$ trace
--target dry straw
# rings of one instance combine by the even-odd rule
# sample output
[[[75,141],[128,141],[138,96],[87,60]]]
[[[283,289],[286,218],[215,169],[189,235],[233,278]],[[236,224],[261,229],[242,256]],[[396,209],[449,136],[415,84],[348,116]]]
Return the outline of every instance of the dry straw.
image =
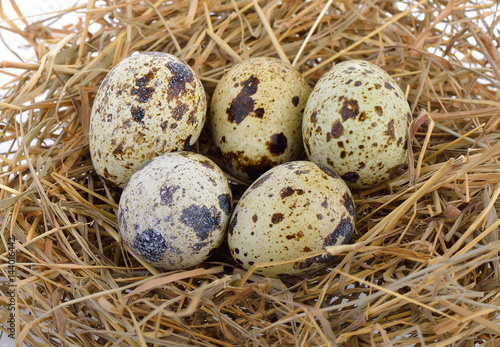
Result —
[[[8,149],[1,153],[0,204],[2,287],[0,322],[5,333],[7,325],[7,239],[12,234],[16,240],[17,284],[16,325],[18,344],[37,346],[238,346],[498,346],[500,342],[499,240],[500,148],[500,99],[499,3],[492,1],[330,1],[195,1],[89,1],[87,5],[52,14],[53,21],[33,24],[22,31],[2,13],[1,28],[19,34],[35,48],[37,60],[26,62],[2,62],[0,66],[17,68],[19,74],[3,87],[0,108],[1,141]],[[87,139],[91,105],[100,82],[113,65],[134,52],[151,50],[169,52],[188,62],[203,81],[208,97],[226,69],[248,57],[273,56],[289,62],[301,71],[311,86],[336,62],[355,58],[373,61],[390,73],[404,90],[413,113],[408,166],[398,178],[372,189],[354,192],[357,211],[356,233],[352,245],[327,249],[338,256],[329,269],[306,278],[270,279],[239,269],[223,249],[194,270],[162,272],[140,262],[120,245],[116,216],[119,194],[103,185],[92,168]],[[49,24],[70,12],[80,13],[83,20],[58,31]],[[214,159],[214,149],[205,130],[196,150]],[[236,199],[246,187],[234,182]]]

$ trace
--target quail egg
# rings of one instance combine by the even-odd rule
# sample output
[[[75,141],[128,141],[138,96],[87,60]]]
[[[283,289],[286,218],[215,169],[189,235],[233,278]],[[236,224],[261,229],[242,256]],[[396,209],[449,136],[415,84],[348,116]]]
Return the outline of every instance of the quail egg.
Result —
[[[349,243],[353,232],[355,217],[355,209],[353,199],[349,189],[343,180],[335,173],[326,167],[307,161],[295,161],[282,164],[271,169],[255,181],[244,193],[234,209],[228,229],[228,244],[232,255],[236,262],[246,269],[257,263],[294,260],[311,252],[319,251],[328,246]],[[318,270],[328,265],[335,257],[325,254],[286,264],[277,264],[269,267],[257,268],[257,273],[272,277],[297,275]]]
[[[232,194],[226,178],[221,169],[211,160],[199,154],[184,151],[164,154],[154,158],[133,174],[123,191],[119,202],[118,215],[120,235],[131,251],[151,265],[168,269],[183,269],[199,264],[209,256],[210,252],[219,246],[225,237],[230,216],[232,200]]]
[[[97,174],[111,185],[123,188],[130,177],[140,166],[152,158],[163,153],[188,149],[198,138],[206,120],[206,95],[199,79],[188,65],[171,55],[159,52],[147,52],[130,56],[113,67],[103,80],[97,92],[91,112],[89,142],[92,160]]]
[[[307,102],[303,120],[303,139],[306,152],[310,160],[320,164],[326,165],[339,174],[351,188],[367,188],[381,183],[398,174],[406,159],[407,153],[406,146],[408,129],[411,118],[410,108],[404,94],[392,77],[381,68],[369,62],[360,60],[352,60],[337,64],[331,69],[317,82]]]
[[[303,154],[301,123],[305,104],[310,92],[310,88],[300,73],[290,65],[274,58],[259,57],[250,59],[237,64],[224,75],[217,85],[212,98],[209,119],[215,144],[226,162],[229,171],[235,176],[247,182],[253,181],[270,168],[285,162],[296,160]]]

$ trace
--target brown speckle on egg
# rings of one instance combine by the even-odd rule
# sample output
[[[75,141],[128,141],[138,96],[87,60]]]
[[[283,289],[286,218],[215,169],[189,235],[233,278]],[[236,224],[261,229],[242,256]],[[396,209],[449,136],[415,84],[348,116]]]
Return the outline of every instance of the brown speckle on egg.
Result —
[[[232,101],[229,108],[225,111],[228,115],[228,120],[233,123],[240,124],[250,113],[254,111],[254,100],[250,97],[257,92],[257,89],[259,81],[257,77],[252,75],[246,80],[241,83],[242,89],[238,94]]]
[[[268,146],[269,152],[273,154],[274,155],[278,155],[282,154],[286,151],[287,147],[287,141],[288,143],[286,136],[282,133],[278,133],[280,134],[272,134],[270,140],[265,144]]]

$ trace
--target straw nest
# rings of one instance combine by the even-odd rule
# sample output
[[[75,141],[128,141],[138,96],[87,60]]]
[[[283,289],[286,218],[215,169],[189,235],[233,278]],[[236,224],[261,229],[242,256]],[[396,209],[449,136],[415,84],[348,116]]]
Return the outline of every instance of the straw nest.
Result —
[[[20,74],[2,88],[1,139],[8,149],[1,154],[0,201],[2,292],[1,329],[6,332],[8,236],[16,238],[16,332],[18,344],[76,346],[183,346],[332,346],[336,345],[495,346],[500,343],[499,239],[500,149],[500,59],[498,29],[500,20],[498,3],[430,0],[410,1],[400,4],[393,1],[185,1],[90,1],[88,5],[53,14],[57,18],[69,12],[80,12],[83,20],[58,31],[51,28],[55,20],[33,24],[20,31],[13,22],[4,21],[1,25],[25,38],[36,49],[37,60],[29,62],[3,62],[1,67],[16,67]],[[101,80],[114,64],[136,51],[167,51],[187,62],[202,79],[209,98],[225,69],[248,57],[273,56],[291,62],[312,86],[334,63],[353,58],[373,61],[391,74],[405,92],[413,113],[409,144],[410,152],[407,168],[398,178],[369,190],[353,191],[357,210],[356,230],[352,245],[328,248],[328,252],[339,255],[328,269],[307,278],[270,279],[240,269],[223,249],[198,267],[183,271],[162,272],[140,262],[122,247],[115,217],[120,194],[102,183],[93,170],[87,140],[91,104]],[[196,151],[217,159],[206,129],[196,147]],[[236,182],[232,186],[237,200],[246,187]]]

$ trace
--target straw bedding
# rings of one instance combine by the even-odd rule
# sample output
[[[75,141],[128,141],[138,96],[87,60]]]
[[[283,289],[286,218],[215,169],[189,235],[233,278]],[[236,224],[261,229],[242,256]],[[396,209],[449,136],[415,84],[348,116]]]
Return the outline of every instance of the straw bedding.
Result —
[[[338,346],[497,346],[500,342],[500,316],[498,215],[500,187],[500,96],[499,3],[426,0],[397,3],[393,1],[179,1],[89,1],[86,6],[67,9],[82,14],[82,20],[59,31],[51,28],[55,21],[38,23],[22,31],[13,22],[3,21],[0,25],[27,39],[37,52],[35,62],[2,62],[2,67],[15,67],[20,74],[3,87],[0,108],[1,141],[8,148],[1,154],[0,203],[2,289],[0,323],[6,333],[7,241],[11,234],[16,240],[17,344],[35,346],[181,346]],[[123,248],[117,228],[116,211],[120,193],[103,184],[93,170],[87,140],[91,105],[100,82],[114,64],[136,51],[167,51],[187,62],[201,78],[209,98],[225,69],[248,57],[273,56],[294,64],[311,86],[335,63],[352,58],[373,61],[391,74],[406,93],[413,115],[409,143],[410,153],[407,167],[394,180],[368,190],[353,191],[357,212],[356,230],[352,245],[327,248],[328,253],[339,255],[328,269],[305,278],[270,279],[240,269],[228,255],[226,245],[196,269],[163,272],[142,263]],[[219,163],[206,128],[195,149]],[[235,203],[246,187],[241,182],[233,181]],[[67,12],[54,13],[56,18]]]

